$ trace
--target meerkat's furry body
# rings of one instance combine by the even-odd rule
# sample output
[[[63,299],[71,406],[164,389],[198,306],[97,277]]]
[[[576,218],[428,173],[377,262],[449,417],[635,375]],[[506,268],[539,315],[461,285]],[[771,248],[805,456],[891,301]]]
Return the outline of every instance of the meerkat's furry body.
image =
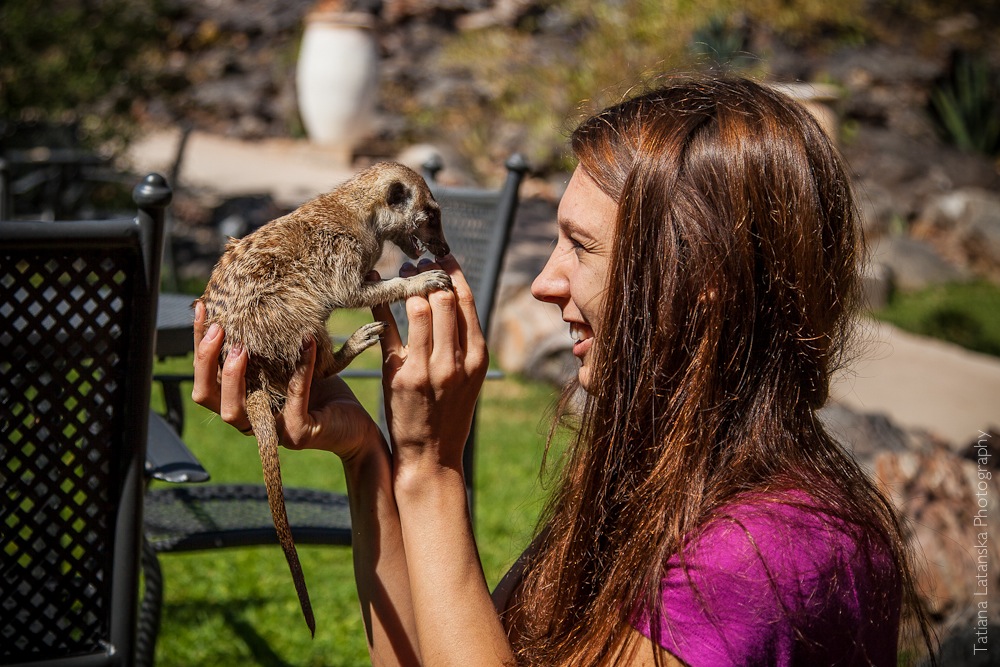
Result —
[[[358,354],[377,342],[386,325],[378,321],[361,327],[335,352],[324,324],[334,309],[368,307],[451,287],[450,277],[442,271],[427,271],[408,278],[371,281],[366,277],[381,256],[384,241],[392,241],[414,260],[425,247],[437,257],[450,252],[441,227],[440,208],[421,177],[405,166],[389,162],[373,165],[328,194],[321,195],[242,239],[231,240],[214,270],[201,301],[206,306],[205,324],[218,323],[226,334],[220,364],[234,346],[241,346],[250,353],[246,373],[247,413],[258,442],[269,503],[279,540],[287,558],[306,622],[314,635],[315,624],[305,583],[286,515],[280,471],[275,416],[284,406],[286,388],[300,358],[304,336],[311,336],[317,344],[315,377],[327,377],[344,369]]]

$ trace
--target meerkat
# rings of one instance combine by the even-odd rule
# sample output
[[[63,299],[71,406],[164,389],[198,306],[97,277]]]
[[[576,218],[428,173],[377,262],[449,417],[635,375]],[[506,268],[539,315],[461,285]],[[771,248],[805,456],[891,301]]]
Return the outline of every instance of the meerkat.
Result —
[[[380,258],[385,240],[395,243],[409,257],[415,259],[426,249],[439,258],[450,252],[443,233],[440,208],[421,175],[400,164],[385,161],[368,168],[329,193],[318,196],[287,215],[270,222],[248,236],[230,241],[215,267],[200,302],[205,305],[205,324],[218,323],[225,334],[219,367],[234,346],[242,346],[249,354],[246,372],[246,411],[258,444],[268,499],[279,542],[286,556],[307,625],[314,637],[315,623],[306,585],[286,514],[279,461],[275,416],[284,408],[286,388],[300,358],[304,336],[316,341],[315,377],[327,377],[343,370],[357,355],[378,341],[386,326],[382,321],[366,324],[353,333],[339,349],[334,350],[325,324],[334,309],[369,307],[452,287],[449,275],[441,270],[426,271],[411,277],[372,281],[366,277]]]

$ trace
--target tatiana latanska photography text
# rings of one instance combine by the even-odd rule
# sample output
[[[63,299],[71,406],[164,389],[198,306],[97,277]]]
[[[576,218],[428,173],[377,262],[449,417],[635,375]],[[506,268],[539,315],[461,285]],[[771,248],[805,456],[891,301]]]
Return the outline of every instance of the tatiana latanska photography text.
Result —
[[[991,434],[980,431],[978,441],[972,446],[975,448],[974,459],[977,465],[977,481],[976,494],[977,510],[973,517],[973,522],[976,532],[974,551],[976,562],[976,588],[975,593],[977,612],[976,618],[975,639],[973,650],[974,655],[988,650],[988,589],[989,585],[988,528],[988,513],[989,499],[987,493],[989,487],[988,482],[991,478],[990,463],[990,444]]]

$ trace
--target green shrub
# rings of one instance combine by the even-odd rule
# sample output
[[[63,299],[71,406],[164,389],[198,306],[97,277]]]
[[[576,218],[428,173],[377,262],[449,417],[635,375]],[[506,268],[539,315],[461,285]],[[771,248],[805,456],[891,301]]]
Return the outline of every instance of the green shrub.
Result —
[[[971,350],[1000,357],[1000,287],[986,282],[974,282],[933,287],[916,293],[903,293],[895,295],[889,305],[876,313],[877,317],[910,332],[935,338],[956,344]]]
[[[526,151],[533,166],[542,170],[568,167],[565,152],[567,131],[581,117],[618,100],[631,89],[649,84],[669,70],[700,70],[725,57],[729,64],[756,68],[755,74],[761,74],[763,54],[744,53],[748,26],[765,25],[792,43],[808,43],[813,47],[848,34],[852,40],[865,31],[862,0],[831,3],[820,0],[726,0],[683,1],[623,0],[617,2],[582,0],[552,0],[545,13],[546,29],[541,30],[538,17],[525,19],[515,27],[496,27],[457,34],[444,45],[440,67],[470,82],[469,89],[450,100],[448,106],[421,117],[417,109],[412,115],[427,133],[443,132],[481,173],[487,165],[501,164],[505,154],[490,154],[515,149]],[[707,46],[709,53],[699,51],[698,44]]]

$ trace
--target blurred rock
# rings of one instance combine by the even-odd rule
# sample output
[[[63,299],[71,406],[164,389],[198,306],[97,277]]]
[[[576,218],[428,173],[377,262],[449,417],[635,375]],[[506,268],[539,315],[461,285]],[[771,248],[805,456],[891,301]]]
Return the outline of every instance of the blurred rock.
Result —
[[[509,292],[497,314],[495,327],[491,335],[491,347],[499,365],[507,372],[518,373],[559,386],[575,373],[580,364],[570,352],[568,360],[565,354],[572,346],[567,323],[563,322],[556,306],[535,300],[526,286],[513,293]]]
[[[929,201],[914,224],[912,232],[916,238],[923,239],[934,245],[944,255],[952,258],[962,266],[995,282],[1000,282],[1000,193],[980,188],[962,188],[936,197]]]
[[[874,239],[892,232],[892,227],[901,220],[900,210],[895,198],[889,188],[870,177],[859,181],[854,184],[854,192],[856,201],[860,211],[861,225],[866,239]]]
[[[973,625],[961,621],[975,603],[987,598],[974,594],[983,590],[995,591],[1000,584],[1000,570],[994,565],[1000,561],[1000,542],[988,534],[1000,509],[1000,482],[990,474],[986,479],[979,462],[966,459],[942,444],[929,451],[885,451],[875,457],[875,473],[877,482],[906,517],[910,543],[919,555],[917,561],[919,590],[935,622],[942,631],[944,643],[948,643],[948,632],[956,632],[964,639],[971,655]],[[1000,609],[994,604],[988,611],[990,625],[1000,625]],[[977,585],[979,574],[986,574],[985,587]],[[982,562],[990,565],[984,571],[976,568]],[[971,443],[962,449],[974,447],[977,443]],[[970,664],[949,662],[941,664]]]
[[[223,201],[212,211],[211,224],[217,231],[221,249],[230,238],[240,238],[258,229],[265,224],[290,211],[280,208],[269,193],[260,193],[228,198]]]
[[[887,452],[928,451],[938,442],[930,435],[923,431],[905,430],[894,424],[888,416],[876,413],[861,413],[838,403],[830,403],[822,408],[818,414],[824,426],[833,437],[844,446],[869,473],[874,473],[875,461],[879,454]]]
[[[996,656],[989,651],[972,652],[975,645],[979,607],[971,605],[952,615],[947,623],[940,628],[940,648],[937,658],[937,664],[942,667],[994,667],[997,663]],[[1000,625],[993,616],[987,620],[984,634],[986,638],[999,636],[1000,632]],[[921,663],[923,667],[928,663]]]
[[[997,469],[998,435],[995,429],[985,429],[978,440],[967,443],[949,443],[918,429],[902,429],[885,415],[861,413],[838,404],[827,405],[819,413],[825,426],[855,457],[902,514],[908,539],[917,559],[918,591],[926,605],[942,646],[938,664],[951,667],[993,664],[974,659],[971,649],[976,625],[976,603],[990,597],[976,596],[979,563],[988,563],[986,582],[991,593],[1000,585],[1000,543],[990,532],[1000,511],[1000,483],[992,474]],[[993,605],[987,610],[990,627],[1000,630],[1000,609]]]
[[[972,188],[1000,191],[1000,175],[990,159],[967,153],[942,144],[933,135],[917,139],[875,124],[857,124],[856,134],[850,140],[842,142],[842,151],[856,177],[860,206],[871,206],[865,220],[866,226],[878,231],[895,219],[907,224],[914,220],[933,198],[957,189]]]
[[[873,312],[888,305],[892,295],[893,285],[893,278],[892,271],[887,265],[877,262],[868,262],[862,272],[862,307]]]
[[[937,285],[968,280],[969,273],[946,259],[932,246],[925,242],[905,236],[882,236],[875,241],[871,250],[872,264],[884,267],[889,272],[892,289],[907,291],[914,291]]]

